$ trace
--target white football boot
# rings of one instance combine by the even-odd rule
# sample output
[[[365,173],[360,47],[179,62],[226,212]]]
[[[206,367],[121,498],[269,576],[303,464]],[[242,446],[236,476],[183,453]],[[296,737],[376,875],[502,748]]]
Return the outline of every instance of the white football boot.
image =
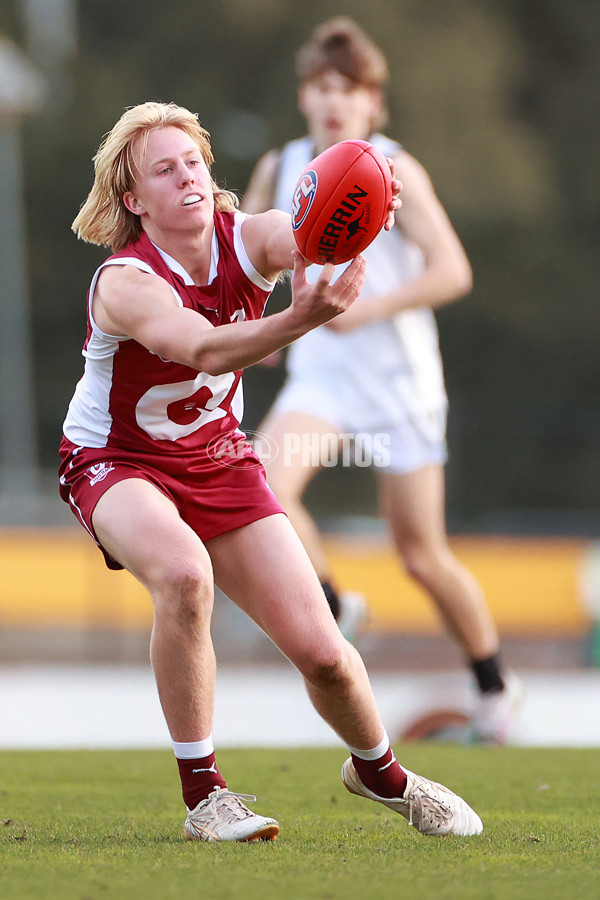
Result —
[[[217,788],[193,809],[188,811],[184,827],[186,836],[188,840],[217,842],[228,841],[250,842],[274,840],[280,831],[277,820],[257,815],[247,808],[242,799],[251,802],[256,801],[256,796],[247,794],[238,794],[223,788]]]
[[[382,804],[406,818],[409,824],[425,835],[440,835],[453,834],[467,836],[480,834],[484,828],[481,819],[467,804],[463,799],[442,785],[415,774],[402,767],[408,778],[404,798],[386,798],[379,796],[366,787],[361,780],[353,764],[352,759],[348,758],[342,766],[342,780],[346,788],[350,792]]]
[[[365,597],[360,593],[349,591],[345,591],[340,593],[338,597],[339,607],[337,622],[338,627],[343,635],[350,643],[354,643],[357,637],[364,629],[368,619],[368,606]]]
[[[521,681],[514,673],[510,672],[504,678],[505,688],[501,691],[496,691],[480,694],[477,699],[472,719],[473,741],[480,743],[498,745],[506,743],[511,727],[517,716],[523,703],[524,689]]]

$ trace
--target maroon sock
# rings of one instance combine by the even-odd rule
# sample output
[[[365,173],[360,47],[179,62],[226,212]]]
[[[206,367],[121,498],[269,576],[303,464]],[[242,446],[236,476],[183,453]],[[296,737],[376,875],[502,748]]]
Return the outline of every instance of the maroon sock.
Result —
[[[214,751],[204,758],[187,759],[177,758],[184,802],[190,810],[194,809],[200,801],[205,800],[216,787],[226,788],[226,783],[217,766]]]
[[[390,746],[384,755],[374,760],[365,760],[352,753],[352,761],[359,776],[364,785],[379,796],[387,798],[402,798],[407,785],[407,777],[397,761],[392,748]]]

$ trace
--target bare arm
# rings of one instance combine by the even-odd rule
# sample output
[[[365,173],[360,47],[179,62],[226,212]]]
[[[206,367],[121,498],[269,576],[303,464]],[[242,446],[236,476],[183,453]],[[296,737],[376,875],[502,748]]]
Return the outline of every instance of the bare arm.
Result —
[[[292,302],[288,308],[267,318],[214,326],[193,310],[179,307],[170,288],[162,278],[142,272],[130,266],[114,266],[104,269],[99,279],[94,299],[94,315],[99,327],[108,333],[132,338],[157,355],[212,375],[238,370],[253,364],[289,344],[308,331],[325,323],[349,308],[362,289],[365,265],[363,257],[358,257],[333,284],[329,283],[334,271],[333,266],[326,266],[314,286],[306,280],[303,256],[296,250],[293,257]]]
[[[346,331],[371,321],[386,319],[405,309],[424,307],[437,308],[455,301],[472,289],[472,271],[464,249],[444,209],[435,192],[428,174],[421,164],[409,154],[403,151],[395,159],[395,170],[403,185],[402,208],[396,215],[396,222],[406,238],[421,249],[425,260],[423,270],[416,278],[389,292],[369,299],[368,303],[357,304],[349,313],[329,325],[336,330]]]

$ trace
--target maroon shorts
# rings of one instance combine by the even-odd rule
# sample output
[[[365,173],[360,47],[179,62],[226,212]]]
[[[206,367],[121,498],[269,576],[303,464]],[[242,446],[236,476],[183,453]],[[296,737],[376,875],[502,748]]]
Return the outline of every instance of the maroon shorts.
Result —
[[[181,517],[204,542],[260,519],[283,511],[267,484],[263,465],[247,443],[243,452],[217,461],[203,455],[139,454],[114,448],[81,448],[63,438],[60,447],[60,495],[102,550],[107,566],[112,569],[124,568],[106,552],[97,539],[92,524],[92,515],[97,502],[107,489],[119,481],[138,477],[154,485],[175,504]]]

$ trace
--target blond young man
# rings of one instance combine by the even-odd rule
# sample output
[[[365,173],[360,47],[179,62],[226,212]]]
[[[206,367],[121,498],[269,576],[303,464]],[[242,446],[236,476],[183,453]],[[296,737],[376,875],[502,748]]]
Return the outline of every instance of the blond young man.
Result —
[[[347,310],[362,288],[365,261],[358,257],[332,285],[330,266],[311,284],[306,280],[304,260],[295,248],[289,216],[275,209],[252,217],[236,211],[233,196],[219,189],[212,179],[209,136],[192,113],[173,104],[145,103],[126,111],[103,142],[95,158],[95,183],[72,227],[82,239],[111,248],[113,253],[94,275],[88,296],[88,336],[84,347],[85,369],[69,406],[61,446],[60,490],[79,521],[97,542],[110,568],[126,568],[148,589],[154,604],[151,657],[159,695],[177,760],[187,812],[185,836],[198,841],[250,841],[274,839],[280,829],[277,820],[252,813],[241,796],[229,790],[216,762],[212,732],[216,664],[210,631],[214,582],[255,621],[300,671],[315,708],[352,751],[342,770],[347,789],[382,803],[405,816],[423,833],[479,834],[482,822],[463,800],[444,788],[401,768],[393,756],[360,655],[339,633],[307,554],[265,481],[263,468],[239,428],[242,411],[241,370]],[[260,318],[277,275],[294,257],[291,306],[271,317]]]
[[[354,21],[343,16],[322,23],[298,52],[299,106],[307,121],[309,134],[265,155],[258,163],[243,202],[243,209],[254,214],[272,206],[289,211],[292,186],[308,160],[340,140],[369,139],[394,161],[396,174],[402,185],[402,207],[396,211],[395,227],[382,233],[365,252],[368,266],[360,299],[346,313],[299,340],[287,355],[288,378],[260,430],[282,447],[292,434],[300,446],[303,433],[327,441],[359,434],[376,465],[381,512],[388,522],[399,557],[408,573],[431,596],[447,628],[463,650],[479,688],[473,717],[473,738],[479,741],[502,744],[520,701],[520,682],[502,668],[497,630],[479,584],[450,551],[445,528],[446,396],[434,310],[459,299],[471,289],[472,275],[468,258],[422,164],[396,142],[378,131],[386,119],[384,91],[388,78],[388,65],[380,50]],[[340,593],[334,584],[318,528],[301,500],[305,489],[320,468],[318,453],[279,454],[267,467],[268,481],[291,520],[313,562],[340,628],[350,633],[361,613],[361,599],[352,593]],[[385,436],[385,455],[376,452]]]

